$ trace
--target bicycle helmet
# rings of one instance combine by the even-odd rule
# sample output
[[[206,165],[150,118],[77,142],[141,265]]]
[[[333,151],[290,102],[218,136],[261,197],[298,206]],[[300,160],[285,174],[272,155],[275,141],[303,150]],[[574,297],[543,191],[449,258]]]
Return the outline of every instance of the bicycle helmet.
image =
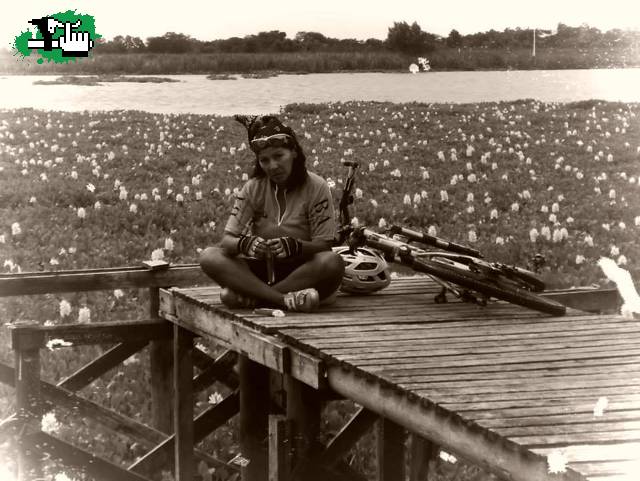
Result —
[[[341,292],[357,294],[368,294],[382,289],[386,287],[390,284],[390,276],[387,262],[379,255],[374,251],[364,247],[359,247],[355,249],[355,253],[351,253],[348,246],[333,247],[333,251],[341,256],[345,264],[345,271],[340,288]]]

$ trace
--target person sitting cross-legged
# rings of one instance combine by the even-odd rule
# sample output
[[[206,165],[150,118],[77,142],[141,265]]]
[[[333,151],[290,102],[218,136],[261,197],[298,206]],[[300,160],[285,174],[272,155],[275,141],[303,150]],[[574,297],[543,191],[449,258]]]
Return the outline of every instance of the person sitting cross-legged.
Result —
[[[305,156],[292,129],[283,125],[275,116],[235,116],[247,129],[250,148],[255,153],[255,163],[252,175],[237,195],[220,244],[203,250],[199,263],[205,273],[223,287],[220,300],[227,306],[233,308],[251,308],[257,305],[281,307],[290,310],[308,312],[316,310],[321,302],[331,302],[342,281],[345,266],[342,258],[330,249],[337,233],[332,196],[327,182],[320,176],[305,169]],[[274,283],[268,283],[266,255],[273,254]]]

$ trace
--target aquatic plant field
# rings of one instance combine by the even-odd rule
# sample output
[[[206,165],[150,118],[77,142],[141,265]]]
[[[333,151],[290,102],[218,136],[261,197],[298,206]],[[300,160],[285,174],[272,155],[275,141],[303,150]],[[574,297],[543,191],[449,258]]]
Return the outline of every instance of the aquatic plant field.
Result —
[[[630,271],[636,282],[640,277],[640,105],[595,101],[561,104],[525,100],[513,102],[466,104],[399,104],[371,102],[290,105],[281,112],[281,119],[297,132],[307,156],[307,168],[327,178],[338,201],[344,172],[340,159],[357,160],[361,165],[353,209],[358,221],[380,229],[395,222],[476,247],[488,258],[526,266],[533,255],[541,252],[548,260],[541,273],[550,288],[606,284],[596,261],[604,255]],[[177,263],[196,263],[200,250],[219,241],[235,194],[250,174],[253,159],[243,127],[229,117],[197,115],[164,115],[133,111],[89,112],[48,112],[24,109],[0,111],[0,270],[8,272],[132,266],[154,257]],[[134,319],[146,316],[146,291],[112,291],[84,294],[65,294],[3,299],[0,306],[3,322],[26,320],[53,323]],[[83,395],[142,421],[149,421],[149,400],[143,353],[82,391]],[[91,435],[89,425],[59,414],[60,420],[74,425],[58,428],[79,444],[125,465],[143,452],[138,447],[128,446],[109,435]],[[101,351],[95,346],[43,352],[43,378],[55,383]],[[237,454],[237,443],[229,429],[206,441],[212,454],[227,461]],[[11,408],[13,391],[0,386],[0,415],[5,416]],[[0,358],[11,365],[13,361],[5,328],[0,332]],[[198,397],[199,409],[224,388],[216,385]],[[355,463],[366,469],[369,446],[363,442]],[[337,430],[342,413],[331,413],[325,431]],[[489,479],[469,469],[466,479]],[[215,346],[201,345],[202,349],[215,350]],[[219,480],[230,474],[219,472]]]

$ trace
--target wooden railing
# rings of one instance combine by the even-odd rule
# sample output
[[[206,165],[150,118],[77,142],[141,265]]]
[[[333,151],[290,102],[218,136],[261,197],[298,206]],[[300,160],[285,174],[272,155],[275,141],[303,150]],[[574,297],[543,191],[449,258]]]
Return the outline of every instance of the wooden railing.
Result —
[[[43,453],[68,465],[80,467],[95,479],[142,480],[161,470],[170,468],[173,463],[171,452],[177,444],[173,435],[173,396],[185,382],[190,384],[188,391],[194,393],[201,392],[217,380],[232,389],[232,394],[221,402],[207,409],[194,421],[196,441],[203,438],[238,412],[238,379],[233,370],[237,356],[233,351],[226,351],[215,360],[198,349],[193,349],[193,363],[200,370],[198,375],[174,376],[174,348],[175,338],[193,339],[191,334],[158,317],[159,287],[193,285],[212,282],[197,265],[171,265],[161,262],[149,262],[140,267],[6,274],[0,275],[0,297],[129,288],[148,288],[150,296],[148,319],[137,321],[115,321],[96,324],[72,324],[45,326],[35,323],[17,322],[9,325],[15,367],[0,363],[0,382],[16,388],[16,413],[0,424],[0,435],[12,434],[19,448],[18,467],[20,479],[38,479],[43,472],[39,461]],[[152,400],[152,427],[82,397],[75,393],[148,345],[150,349],[151,390]],[[41,415],[55,407],[73,411],[74,415],[89,418],[110,430],[127,436],[149,451],[126,470],[40,430]],[[91,344],[116,345],[54,385],[40,379],[40,350],[47,347],[61,349],[68,345],[78,346]],[[196,460],[210,467],[225,468],[231,472],[240,470],[201,451],[195,450]],[[53,340],[64,340],[61,346]]]

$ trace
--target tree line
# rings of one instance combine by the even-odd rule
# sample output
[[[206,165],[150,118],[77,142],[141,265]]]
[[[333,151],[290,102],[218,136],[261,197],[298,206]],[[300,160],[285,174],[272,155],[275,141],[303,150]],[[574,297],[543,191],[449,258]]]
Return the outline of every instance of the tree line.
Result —
[[[288,38],[286,33],[277,30],[239,37],[208,41],[202,41],[181,33],[169,32],[161,36],[149,37],[145,40],[131,36],[118,36],[108,41],[100,41],[95,52],[114,53],[250,53],[315,52],[356,52],[393,51],[411,55],[425,55],[442,48],[469,48],[514,49],[531,48],[533,40],[533,29],[508,28],[501,32],[494,30],[464,35],[454,29],[445,37],[423,31],[417,22],[394,22],[385,40],[371,38],[364,40],[331,38],[317,32],[298,32],[294,38]],[[585,24],[573,27],[559,23],[555,31],[545,30],[536,30],[536,44],[541,48],[602,48],[606,49],[636,47],[640,44],[640,32],[615,29],[604,32]]]

